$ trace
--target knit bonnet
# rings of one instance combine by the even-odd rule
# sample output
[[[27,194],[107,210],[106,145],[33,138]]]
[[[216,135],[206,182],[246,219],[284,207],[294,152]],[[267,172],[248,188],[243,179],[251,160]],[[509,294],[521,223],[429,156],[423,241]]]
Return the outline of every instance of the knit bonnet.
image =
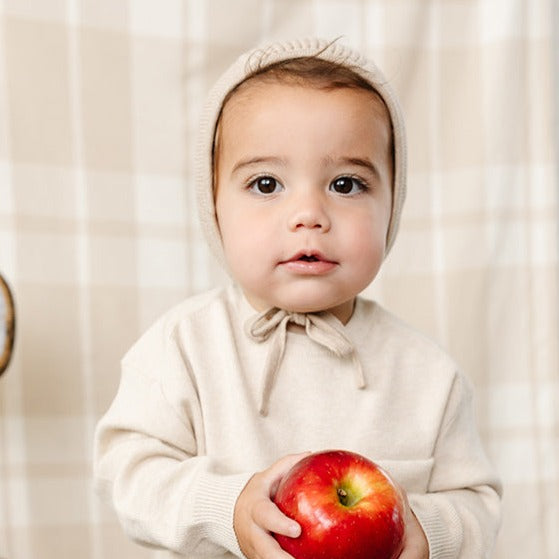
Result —
[[[394,167],[392,208],[386,242],[386,253],[392,247],[397,232],[406,190],[406,147],[404,125],[399,104],[391,88],[378,68],[359,53],[337,41],[328,41],[321,39],[306,39],[274,43],[256,48],[240,56],[225,72],[210,91],[202,116],[196,158],[196,192],[200,222],[210,248],[220,263],[226,267],[221,236],[216,217],[213,188],[213,151],[216,128],[224,101],[230,91],[252,75],[273,64],[290,59],[305,57],[314,57],[347,67],[371,84],[384,101],[389,113],[392,125],[394,148]]]

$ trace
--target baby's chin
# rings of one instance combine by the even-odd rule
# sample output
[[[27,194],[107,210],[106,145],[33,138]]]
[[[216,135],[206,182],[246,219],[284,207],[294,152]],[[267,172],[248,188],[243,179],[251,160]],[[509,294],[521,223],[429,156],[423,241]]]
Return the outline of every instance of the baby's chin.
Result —
[[[265,311],[272,308],[278,308],[288,312],[297,313],[314,313],[329,312],[335,316],[344,324],[350,319],[353,312],[355,301],[355,296],[350,297],[349,299],[341,298],[331,293],[329,297],[324,293],[320,293],[320,287],[315,285],[311,291],[307,289],[301,290],[292,290],[282,293],[277,290],[275,294],[272,289],[268,293],[257,290],[243,289],[246,298],[253,308],[259,312]]]
[[[355,298],[340,304],[317,304],[295,304],[287,305],[275,304],[271,306],[283,309],[288,312],[305,314],[310,313],[320,313],[327,312],[332,314],[344,324],[348,322],[353,313]]]

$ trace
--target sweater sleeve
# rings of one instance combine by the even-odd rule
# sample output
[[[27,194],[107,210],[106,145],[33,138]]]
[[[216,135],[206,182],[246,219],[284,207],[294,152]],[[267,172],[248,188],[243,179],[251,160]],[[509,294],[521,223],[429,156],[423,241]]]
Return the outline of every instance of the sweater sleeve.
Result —
[[[179,414],[156,375],[151,376],[135,363],[124,363],[119,390],[110,408],[97,426],[95,437],[94,478],[96,492],[114,507],[125,532],[134,540],[143,544],[167,549],[182,554],[213,557],[223,555],[226,551],[242,557],[233,529],[233,512],[236,499],[252,474],[229,472],[225,466],[199,453],[195,432],[201,428],[196,423],[196,413]],[[181,394],[186,406],[195,407],[197,399],[194,386],[191,382],[188,387],[190,394]]]
[[[501,486],[486,457],[475,426],[472,403],[472,390],[465,378],[457,374],[453,383],[439,434],[434,451],[434,464],[426,494],[409,494],[410,504],[426,535],[430,546],[430,559],[473,559],[490,558],[500,521],[500,508]]]

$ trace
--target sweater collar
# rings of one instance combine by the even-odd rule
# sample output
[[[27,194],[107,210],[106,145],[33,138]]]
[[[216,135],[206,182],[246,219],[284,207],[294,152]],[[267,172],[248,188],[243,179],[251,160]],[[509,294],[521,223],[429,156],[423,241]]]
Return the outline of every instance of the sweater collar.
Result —
[[[264,369],[261,399],[259,411],[262,416],[267,416],[269,409],[269,402],[272,389],[285,352],[288,326],[294,324],[302,327],[311,340],[327,349],[340,359],[352,359],[355,381],[357,388],[362,389],[366,386],[363,370],[357,355],[356,349],[351,341],[345,334],[343,324],[332,314],[327,312],[309,313],[302,313],[290,312],[277,308],[272,308],[249,318],[245,324],[245,331],[248,337],[259,344],[270,340],[270,345]]]

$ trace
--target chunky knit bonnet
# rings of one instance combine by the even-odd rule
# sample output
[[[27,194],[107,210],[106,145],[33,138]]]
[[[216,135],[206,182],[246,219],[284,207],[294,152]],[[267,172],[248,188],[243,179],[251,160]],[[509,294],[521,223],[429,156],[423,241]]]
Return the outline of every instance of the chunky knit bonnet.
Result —
[[[406,190],[406,148],[404,126],[400,108],[394,93],[377,67],[359,53],[339,43],[317,39],[306,39],[293,41],[280,42],[257,48],[240,56],[221,77],[210,91],[201,121],[201,128],[196,159],[196,189],[200,221],[210,248],[221,264],[225,267],[225,258],[215,210],[213,188],[213,150],[216,127],[224,101],[229,92],[252,75],[273,64],[290,59],[305,57],[317,57],[349,68],[370,83],[383,99],[389,112],[392,123],[394,146],[394,176],[392,210],[387,236],[386,253],[392,247],[397,231]]]

